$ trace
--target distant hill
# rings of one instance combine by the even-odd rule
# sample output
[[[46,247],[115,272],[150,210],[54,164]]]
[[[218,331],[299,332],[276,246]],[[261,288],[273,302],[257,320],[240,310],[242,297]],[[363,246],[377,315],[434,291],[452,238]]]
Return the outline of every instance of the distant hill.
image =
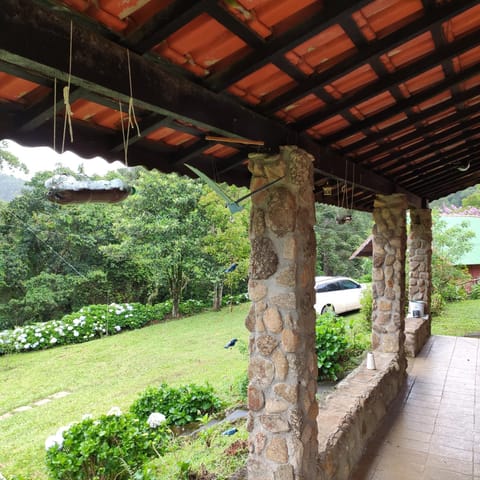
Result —
[[[13,176],[0,173],[0,200],[9,202],[14,198],[20,194],[24,186],[24,181]]]

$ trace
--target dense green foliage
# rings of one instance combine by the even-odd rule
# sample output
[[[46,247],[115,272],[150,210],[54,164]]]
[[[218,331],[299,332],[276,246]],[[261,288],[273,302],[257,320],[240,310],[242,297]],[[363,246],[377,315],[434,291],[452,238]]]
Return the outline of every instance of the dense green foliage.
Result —
[[[434,211],[433,218],[432,275],[432,294],[440,295],[441,299],[436,299],[434,307],[437,312],[442,308],[443,302],[449,302],[461,300],[466,298],[466,293],[461,284],[470,278],[466,268],[456,265],[456,263],[463,255],[471,249],[471,240],[474,235],[474,233],[468,229],[468,225],[465,223],[459,226],[447,228],[446,224],[439,215],[438,212]]]
[[[154,472],[156,479],[167,480],[183,480],[204,479],[229,480],[236,471],[245,466],[248,452],[248,433],[245,427],[245,420],[243,419],[233,424],[226,425],[222,424],[206,428],[196,436],[184,436],[176,438],[165,454],[149,463],[148,467]],[[226,428],[235,428],[239,431],[233,436],[221,435]]]
[[[318,375],[320,380],[337,380],[343,376],[358,365],[363,357],[364,352],[370,347],[370,340],[371,328],[370,324],[366,322],[363,314],[352,314],[344,316],[336,316],[332,313],[327,313],[317,316],[316,327],[316,347],[318,370]]]
[[[44,462],[45,452],[45,439],[63,425],[79,421],[86,412],[98,418],[116,404],[125,413],[141,392],[149,386],[164,382],[174,387],[192,383],[200,385],[210,384],[230,408],[238,403],[237,380],[246,370],[247,360],[236,347],[224,350],[225,343],[233,337],[246,344],[249,335],[243,323],[249,309],[248,303],[214,312],[210,310],[178,320],[162,322],[89,342],[25,354],[13,354],[0,357],[0,383],[2,390],[0,397],[0,416],[22,405],[33,405],[33,409],[2,419],[0,441],[0,470],[9,480],[14,474],[38,480],[47,478]],[[62,391],[71,393],[66,397],[37,406],[33,403]]]
[[[132,405],[129,412],[124,415],[118,407],[112,407],[108,413],[96,419],[90,417],[72,425],[60,428],[56,434],[47,438],[45,445],[47,451],[46,462],[52,479],[65,480],[90,480],[94,479],[111,480],[125,480],[133,478],[140,480],[154,477],[146,475],[145,463],[153,458],[162,456],[171,438],[170,426],[181,426],[194,422],[203,416],[216,412],[223,406],[212,387],[190,384],[175,388],[164,383],[158,388],[148,387]]]
[[[196,421],[207,415],[218,412],[222,406],[222,402],[215,394],[212,387],[208,386],[200,386],[192,384],[186,385],[179,387],[170,387],[166,384],[162,384],[158,387],[148,387],[132,405],[130,411],[135,415],[142,420],[146,420],[152,412],[159,412],[165,415],[167,425],[182,426]]]
[[[161,455],[165,450],[171,434],[165,424],[152,427],[146,421],[142,421],[130,414],[111,414],[102,416],[96,419],[91,418],[72,425],[57,433],[55,437],[47,440],[46,462],[51,478],[57,480],[91,480],[95,479],[110,480],[144,479],[142,472],[144,463],[156,455]]]
[[[371,234],[372,226],[372,219],[369,213],[355,211],[347,213],[352,214],[352,222],[338,223],[338,218],[345,214],[345,209],[327,205],[316,204],[316,211],[317,222],[315,229],[317,244],[317,258],[316,269],[317,275],[334,275],[358,278],[371,273],[371,260],[365,258],[349,259],[352,254],[365,240]]]
[[[341,361],[347,354],[349,344],[346,335],[346,329],[342,318],[338,317],[331,313],[327,313],[318,317],[315,329],[316,331],[316,347],[318,370],[319,378],[323,380],[337,380],[338,376],[341,372]]]
[[[221,307],[224,284],[228,286],[227,293],[234,295],[246,290],[249,251],[248,228],[248,209],[230,218],[228,211],[208,189],[199,182],[188,178],[131,168],[111,174],[135,185],[137,193],[120,204],[78,204],[59,206],[46,200],[44,183],[54,172],[45,172],[35,175],[22,195],[7,204],[0,205],[0,328],[60,318],[65,314],[88,304],[138,302],[151,304],[170,300],[172,316],[179,316],[182,297]],[[239,264],[233,273],[224,272],[233,263]]]

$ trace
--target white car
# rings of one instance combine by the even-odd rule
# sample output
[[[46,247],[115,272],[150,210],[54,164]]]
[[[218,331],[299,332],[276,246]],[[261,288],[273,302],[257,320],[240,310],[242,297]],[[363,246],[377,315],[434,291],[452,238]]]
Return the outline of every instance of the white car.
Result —
[[[328,312],[332,312],[338,314],[354,310],[358,310],[361,306],[360,302],[364,289],[361,284],[347,277],[336,277],[320,276],[315,278],[315,288],[316,296],[315,311],[321,314]]]

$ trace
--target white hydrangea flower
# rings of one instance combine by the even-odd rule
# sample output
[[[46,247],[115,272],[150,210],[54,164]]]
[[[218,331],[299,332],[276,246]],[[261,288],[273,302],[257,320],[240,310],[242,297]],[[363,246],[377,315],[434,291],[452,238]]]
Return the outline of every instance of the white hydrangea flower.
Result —
[[[117,332],[121,331],[121,326],[117,325],[114,327]]]
[[[59,449],[61,449],[63,445],[63,436],[51,435],[45,440],[45,449],[48,450],[51,448],[55,447]]]
[[[75,329],[73,333],[74,337],[78,337],[79,336],[79,332],[76,330]]]
[[[152,412],[149,416],[147,420],[147,422],[150,428],[155,428],[159,427],[162,423],[166,421],[166,417],[161,413],[157,412]]]
[[[57,338],[53,337],[50,339],[50,343],[53,344],[57,343]]]
[[[116,416],[118,417],[122,415],[121,409],[118,407],[115,406],[111,408],[107,413],[108,416]]]

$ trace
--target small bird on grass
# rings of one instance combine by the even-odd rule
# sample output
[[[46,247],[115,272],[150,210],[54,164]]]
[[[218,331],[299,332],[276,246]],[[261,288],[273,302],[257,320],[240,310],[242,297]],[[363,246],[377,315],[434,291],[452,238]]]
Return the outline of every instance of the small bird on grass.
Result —
[[[224,347],[225,349],[232,348],[234,345],[235,347],[236,341],[237,343],[237,338],[234,338],[230,340]]]

